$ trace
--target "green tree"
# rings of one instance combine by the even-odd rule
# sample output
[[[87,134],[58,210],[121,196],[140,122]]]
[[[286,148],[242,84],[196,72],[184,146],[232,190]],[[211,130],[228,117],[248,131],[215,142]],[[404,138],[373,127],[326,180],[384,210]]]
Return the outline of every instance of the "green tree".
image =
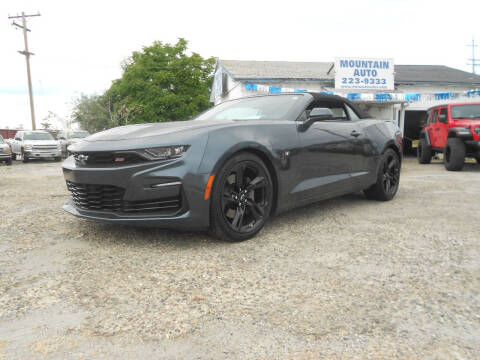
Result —
[[[104,96],[109,101],[114,125],[123,125],[133,123],[158,122],[186,120],[210,107],[209,97],[215,62],[214,58],[204,59],[198,53],[187,54],[187,40],[179,39],[177,43],[173,45],[158,41],[138,52],[134,52],[130,58],[123,64],[123,76],[114,82]]]
[[[111,112],[111,108],[107,96],[91,95],[90,96],[82,94],[74,101],[74,105],[72,115],[72,121],[79,123],[81,128],[93,133],[116,126]]]

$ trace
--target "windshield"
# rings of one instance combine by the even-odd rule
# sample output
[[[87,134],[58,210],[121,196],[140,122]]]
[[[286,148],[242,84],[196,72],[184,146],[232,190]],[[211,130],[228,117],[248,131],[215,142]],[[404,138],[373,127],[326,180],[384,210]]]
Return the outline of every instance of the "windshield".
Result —
[[[70,132],[69,134],[69,138],[84,138],[90,135],[89,132],[85,131],[81,131],[77,132]]]
[[[473,119],[480,118],[480,104],[476,104],[474,105],[470,105],[452,106],[451,109],[451,118],[454,119]]]
[[[24,135],[23,139],[26,140],[54,140],[52,136],[48,133],[40,132],[25,132]]]
[[[278,95],[274,96],[263,96],[247,98],[224,102],[205,112],[193,120],[197,121],[208,120],[279,120],[283,119],[290,120],[295,120],[302,107],[305,102],[305,97],[302,95]]]

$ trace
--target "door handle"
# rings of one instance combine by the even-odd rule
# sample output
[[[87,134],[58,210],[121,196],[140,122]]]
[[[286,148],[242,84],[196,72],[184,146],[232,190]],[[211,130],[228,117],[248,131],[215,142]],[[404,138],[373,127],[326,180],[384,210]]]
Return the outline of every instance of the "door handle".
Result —
[[[359,132],[355,130],[353,130],[350,135],[354,137],[357,137],[361,135],[361,132]]]

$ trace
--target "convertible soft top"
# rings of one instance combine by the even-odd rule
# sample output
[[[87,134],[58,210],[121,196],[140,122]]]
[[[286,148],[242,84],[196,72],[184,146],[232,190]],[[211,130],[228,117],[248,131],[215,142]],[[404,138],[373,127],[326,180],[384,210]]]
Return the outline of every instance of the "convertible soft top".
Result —
[[[308,92],[314,99],[314,101],[323,101],[340,102],[347,103],[357,114],[361,119],[371,119],[372,117],[369,113],[360,109],[357,105],[346,98],[335,95],[331,95],[322,93],[314,92]]]

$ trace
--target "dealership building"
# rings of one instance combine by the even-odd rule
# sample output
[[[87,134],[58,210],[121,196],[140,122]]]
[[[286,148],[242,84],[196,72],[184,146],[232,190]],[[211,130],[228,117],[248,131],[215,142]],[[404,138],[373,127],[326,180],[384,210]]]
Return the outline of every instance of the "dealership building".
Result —
[[[312,91],[343,96],[358,104],[362,109],[367,111],[375,118],[396,121],[406,137],[406,146],[410,146],[410,139],[417,139],[422,120],[427,109],[435,105],[449,103],[480,102],[480,76],[446,66],[436,65],[394,65],[393,59],[336,58],[335,62],[302,62],[218,60],[216,66],[215,77],[210,100],[216,104],[228,100],[265,93],[301,92]]]

